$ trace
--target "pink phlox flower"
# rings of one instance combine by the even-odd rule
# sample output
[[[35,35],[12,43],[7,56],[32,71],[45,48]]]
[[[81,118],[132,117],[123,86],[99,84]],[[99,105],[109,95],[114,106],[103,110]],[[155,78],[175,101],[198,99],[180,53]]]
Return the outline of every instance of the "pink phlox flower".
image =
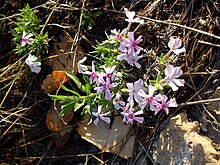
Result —
[[[129,65],[134,66],[134,64],[137,68],[141,68],[141,66],[137,61],[144,56],[140,56],[136,55],[136,53],[133,55],[130,54],[131,50],[127,50],[126,48],[122,50],[123,53],[117,56],[117,58],[119,61],[126,60],[128,64],[131,64]]]
[[[94,60],[93,62],[92,60],[92,71],[86,71],[82,73],[85,74],[90,75],[90,80],[89,78],[91,84],[92,83],[94,79],[97,85],[101,84],[100,83],[99,79],[98,78],[98,74],[95,70]]]
[[[111,85],[110,80],[109,78],[106,78],[106,83],[103,78],[104,77],[100,77],[99,80],[102,85],[103,86],[96,87],[93,89],[97,91],[97,93],[102,93],[100,92],[105,91],[105,99],[107,100],[111,100],[112,96],[111,92],[110,94],[110,89],[117,86],[119,84],[115,83],[112,83]]]
[[[126,60],[128,64],[133,65],[133,63],[131,57],[130,50],[127,50],[126,48],[122,50],[123,53],[117,56],[117,58],[119,61]]]
[[[144,119],[143,117],[137,117],[135,116],[143,114],[143,110],[140,110],[136,112],[135,113],[133,108],[130,108],[128,112],[125,112],[125,116],[127,121],[126,120],[127,125],[129,123],[133,124],[134,121],[137,121],[139,123],[143,123]]]
[[[121,77],[122,76],[120,72],[115,72],[116,65],[115,65],[111,67],[109,67],[103,66],[103,68],[105,72],[106,73],[101,73],[100,76],[104,77],[108,77],[106,78],[109,79],[113,80],[118,77]]]
[[[166,77],[164,79],[170,86],[171,87],[173,91],[177,91],[179,88],[179,86],[184,86],[185,80],[183,79],[176,79],[179,77],[183,74],[183,72],[180,67],[175,67],[172,65],[168,64],[166,67],[165,72]]]
[[[168,46],[172,52],[173,51],[175,54],[179,55],[181,53],[186,51],[184,47],[180,48],[182,45],[182,41],[178,38],[176,36],[172,36],[171,38],[170,36],[170,41],[168,42]]]
[[[122,42],[124,38],[123,35],[126,31],[126,29],[122,30],[123,31],[119,33],[116,29],[112,30],[111,29],[111,33],[113,33],[120,43],[121,40]]]
[[[128,100],[131,104],[134,104],[134,98],[137,103],[141,103],[142,102],[142,98],[138,93],[140,89],[146,90],[143,86],[143,81],[142,79],[138,79],[140,80],[133,82],[135,83],[126,83],[126,84],[128,88],[129,95]]]
[[[128,103],[124,106],[120,108],[124,111],[122,112],[121,113],[122,117],[123,115],[123,120],[121,121],[125,123],[127,120],[127,118],[125,114],[129,112],[129,109],[132,109],[134,104],[130,103]]]
[[[176,107],[179,105],[176,103],[176,99],[174,98],[173,98],[168,101],[167,102],[168,98],[166,95],[162,95],[160,94],[156,96],[157,100],[162,102],[161,103],[161,104],[156,105],[156,107],[155,116],[160,110],[164,110],[167,115],[169,112],[168,106],[169,107]]]
[[[144,20],[139,18],[139,17],[134,18],[135,14],[135,12],[134,11],[130,11],[126,8],[124,8],[125,13],[127,17],[125,20],[130,23],[130,22],[135,23],[137,23],[144,24]]]
[[[97,117],[96,118],[93,122],[96,126],[97,125],[100,119],[109,124],[110,124],[110,118],[105,116],[108,116],[110,113],[110,111],[109,111],[105,113],[101,113],[102,109],[102,106],[98,106],[98,111],[96,112],[92,112],[93,116]]]
[[[88,67],[85,65],[83,65],[83,62],[85,62],[87,58],[87,57],[82,58],[84,59],[79,60],[77,64],[78,72],[78,73],[82,73],[88,70]]]
[[[115,98],[113,100],[113,104],[115,109],[118,110],[123,106],[125,106],[125,102],[121,100],[121,95],[118,93],[117,93]]]
[[[21,46],[25,46],[26,44],[33,45],[32,42],[29,42],[33,39],[31,37],[34,35],[31,33],[27,34],[24,30],[23,32],[22,37],[21,41],[22,39],[21,44]]]
[[[155,111],[156,111],[156,109],[155,105],[156,105],[160,104],[156,101],[158,100],[154,98],[154,93],[156,89],[154,86],[149,85],[148,90],[148,95],[141,89],[138,93],[142,98],[143,96],[143,100],[140,104],[139,102],[139,105],[142,110],[149,104],[150,106],[150,110]]]
[[[133,55],[134,57],[135,53],[135,49],[137,52],[138,55],[139,53],[143,48],[142,49],[139,45],[138,47],[138,44],[143,41],[142,36],[139,36],[135,41],[134,36],[134,32],[128,32],[128,38],[125,38],[124,41],[123,45],[132,51],[130,52],[132,56]]]

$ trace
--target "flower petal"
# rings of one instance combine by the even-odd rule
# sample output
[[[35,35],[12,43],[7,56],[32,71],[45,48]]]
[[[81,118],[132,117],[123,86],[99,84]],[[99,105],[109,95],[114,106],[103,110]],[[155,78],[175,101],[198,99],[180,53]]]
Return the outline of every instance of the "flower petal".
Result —
[[[173,79],[173,82],[178,86],[184,86],[185,80],[183,79]]]
[[[107,100],[111,100],[112,96],[109,89],[105,89],[105,99]]]
[[[134,117],[134,121],[135,120],[140,123],[142,124],[144,120],[144,118],[142,117]]]
[[[174,66],[169,64],[167,65],[166,66],[165,71],[165,75],[171,77],[172,77],[174,68]]]
[[[186,50],[184,47],[183,48],[171,50],[177,55],[179,55],[181,53],[185,52]]]
[[[110,124],[110,120],[111,121],[109,117],[100,116],[100,119],[104,121],[109,124]]]
[[[170,81],[168,84],[169,84],[173,91],[177,91],[179,89],[174,83]]]
[[[134,116],[143,114],[144,113],[143,110],[140,110],[136,112],[135,111]]]
[[[176,99],[174,98],[170,99],[167,103],[167,107],[177,107],[179,105],[176,103]]]
[[[173,70],[172,78],[176,78],[180,77],[183,73],[183,72],[180,67],[175,67]]]
[[[99,117],[95,117],[97,118],[92,122],[96,125],[98,125],[99,119]]]

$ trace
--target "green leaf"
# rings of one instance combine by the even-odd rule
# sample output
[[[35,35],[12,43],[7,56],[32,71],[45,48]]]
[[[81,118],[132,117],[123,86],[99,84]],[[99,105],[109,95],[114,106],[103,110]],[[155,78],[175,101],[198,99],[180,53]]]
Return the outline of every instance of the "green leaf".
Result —
[[[83,74],[83,78],[86,83],[85,86],[85,91],[87,95],[91,94],[91,86],[88,76],[84,75]]]
[[[80,108],[85,104],[85,99],[82,99],[84,100],[80,103],[81,102],[76,102],[74,106],[74,111],[76,111]]]
[[[85,86],[85,91],[87,95],[91,94],[91,87],[90,83],[86,83]]]
[[[80,97],[80,94],[78,92],[71,90],[67,88],[61,83],[60,82],[60,87],[64,90],[68,92],[70,92],[74,94],[75,95],[76,95]]]
[[[83,115],[87,113],[91,114],[91,105],[87,104],[89,105],[84,106],[83,111],[82,109],[81,115]]]
[[[73,74],[69,72],[66,72],[66,75],[74,81],[79,89],[84,92],[87,92],[85,90],[85,86],[83,85],[82,84],[78,78]]]
[[[64,101],[62,102],[66,101],[64,102],[69,102],[74,101],[72,100],[78,101],[80,97],[76,96],[70,96],[56,95],[49,95],[49,97],[50,97],[54,100]]]
[[[60,115],[63,116],[70,111],[74,109],[75,101],[71,102],[68,102],[70,103],[62,105],[61,106],[62,111],[61,111]]]

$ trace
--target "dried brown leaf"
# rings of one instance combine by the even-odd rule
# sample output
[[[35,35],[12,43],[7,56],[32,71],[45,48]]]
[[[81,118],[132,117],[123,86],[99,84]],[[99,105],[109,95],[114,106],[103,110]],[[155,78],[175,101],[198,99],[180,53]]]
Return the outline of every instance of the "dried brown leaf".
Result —
[[[49,130],[54,131],[60,131],[64,130],[68,128],[68,125],[65,123],[67,123],[71,120],[73,116],[73,112],[71,111],[70,111],[63,117],[62,118],[59,114],[61,110],[59,102],[58,104],[57,102],[56,107],[57,110],[56,110],[53,108],[48,111],[46,118],[46,124]]]
[[[43,82],[41,86],[41,87],[44,91],[46,93],[50,93],[54,91],[59,87],[61,82],[64,83],[70,80],[70,78],[65,75],[67,74],[63,71],[53,71],[52,74],[47,75],[47,77]]]

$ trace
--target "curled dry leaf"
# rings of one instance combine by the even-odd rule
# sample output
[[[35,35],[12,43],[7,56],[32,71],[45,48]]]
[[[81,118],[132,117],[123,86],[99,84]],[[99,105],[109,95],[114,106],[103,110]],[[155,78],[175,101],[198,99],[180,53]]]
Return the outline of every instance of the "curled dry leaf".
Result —
[[[132,156],[134,144],[135,137],[134,134],[131,129],[130,125],[124,125],[120,116],[116,116],[111,127],[111,129],[108,123],[107,125],[104,121],[100,121],[97,126],[92,123],[88,126],[86,121],[86,123],[80,123],[78,129],[77,129],[82,138],[86,140],[96,146],[104,152],[109,152],[117,154],[122,157],[127,159],[128,158]],[[86,114],[83,118],[88,122],[89,118]]]
[[[56,108],[58,110],[56,110],[53,108],[48,111],[46,118],[46,124],[49,130],[54,131],[60,131],[64,130],[69,126],[65,123],[67,123],[71,120],[73,116],[73,112],[71,111],[70,111],[65,115],[63,116],[65,117],[61,117],[59,114],[61,111],[60,105],[57,100],[56,103],[57,101]]]
[[[53,136],[52,136],[51,140],[48,145],[48,149],[49,148],[54,145],[55,145],[60,148],[61,147],[65,145],[65,144],[68,140],[73,128],[72,126],[66,124],[73,118],[73,112],[71,111],[67,113],[64,117],[60,117],[59,113],[61,112],[60,104],[57,101],[56,103],[56,111],[54,107],[48,111],[46,118],[46,124],[49,130],[58,132]]]
[[[70,78],[65,75],[67,74],[63,71],[53,71],[52,74],[47,75],[47,77],[43,82],[41,86],[41,87],[44,91],[46,93],[50,93],[54,91],[59,87],[61,82],[64,83],[70,80]]]

